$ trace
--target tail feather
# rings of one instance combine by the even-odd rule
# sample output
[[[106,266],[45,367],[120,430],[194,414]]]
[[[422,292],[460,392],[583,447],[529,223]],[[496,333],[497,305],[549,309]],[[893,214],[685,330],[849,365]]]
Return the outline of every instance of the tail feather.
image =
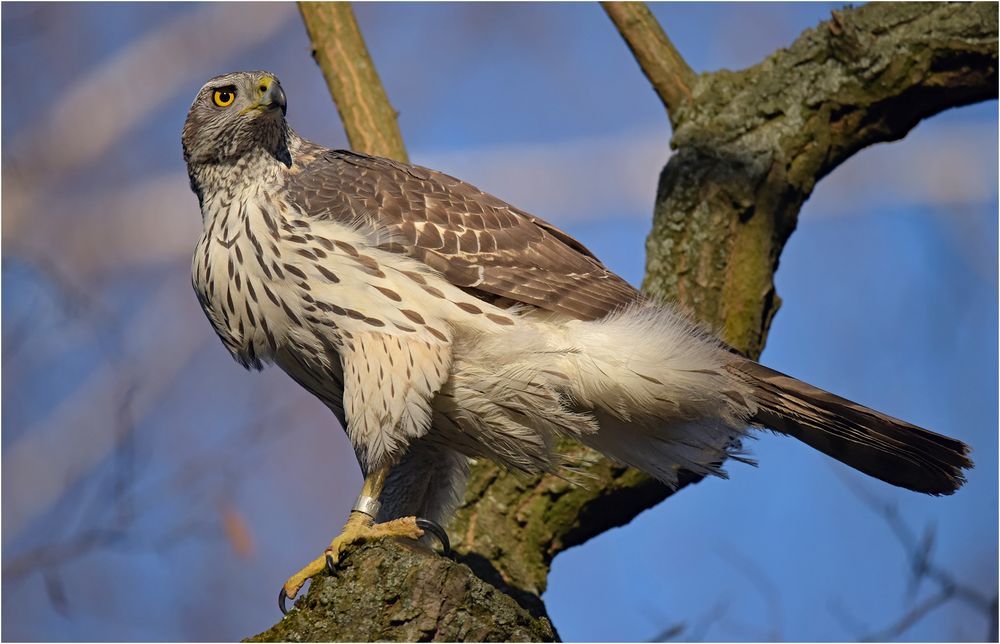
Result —
[[[757,407],[752,423],[796,438],[855,469],[894,485],[933,495],[952,494],[966,481],[962,470],[972,467],[968,446],[960,441],[924,429],[878,412],[748,360],[739,360],[728,365],[728,369],[751,386]]]
[[[972,467],[966,444],[896,419],[807,384],[732,353],[687,318],[666,307],[647,303],[625,308],[599,320],[562,320],[546,314],[526,314],[507,332],[457,336],[451,379],[435,402],[435,428],[439,433],[448,428],[449,446],[470,455],[486,455],[513,468],[529,471],[550,470],[557,466],[554,437],[570,435],[607,456],[647,472],[673,488],[679,484],[682,470],[697,475],[724,475],[720,465],[728,458],[741,458],[740,441],[749,427],[766,428],[794,437],[853,468],[894,485],[934,495],[951,494],[964,483],[963,470]]]

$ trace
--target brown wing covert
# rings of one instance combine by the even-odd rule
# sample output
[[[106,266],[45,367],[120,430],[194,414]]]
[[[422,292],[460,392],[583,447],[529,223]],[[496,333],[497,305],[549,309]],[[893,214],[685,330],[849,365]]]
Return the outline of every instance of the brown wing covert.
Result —
[[[449,175],[419,167],[345,151],[330,151],[311,162],[307,171],[294,174],[288,187],[292,198],[313,216],[334,218],[347,223],[370,222],[387,240],[380,248],[416,258],[442,274],[450,282],[487,301],[509,300],[582,319],[597,319],[642,298],[636,289],[608,270],[580,242],[546,222]]]

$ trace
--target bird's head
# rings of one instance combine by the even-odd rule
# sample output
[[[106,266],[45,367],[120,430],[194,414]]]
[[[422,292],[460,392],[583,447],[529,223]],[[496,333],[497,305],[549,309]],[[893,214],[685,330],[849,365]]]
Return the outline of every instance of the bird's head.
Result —
[[[286,96],[275,74],[260,71],[230,73],[213,78],[202,86],[192,104],[183,128],[182,139],[185,160],[189,165],[233,163],[248,153],[258,149],[283,161],[288,158],[287,144],[288,128],[285,118]]]

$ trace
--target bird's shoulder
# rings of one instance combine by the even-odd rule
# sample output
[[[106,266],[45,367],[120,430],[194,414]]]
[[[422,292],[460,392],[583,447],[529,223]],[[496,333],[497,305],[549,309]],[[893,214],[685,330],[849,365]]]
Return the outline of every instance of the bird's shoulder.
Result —
[[[456,286],[475,290],[478,296],[491,301],[504,299],[587,319],[601,317],[638,299],[637,291],[605,267],[585,245],[552,224],[448,174],[420,166],[350,151],[308,148],[296,173],[290,173],[287,186],[290,199],[311,216],[330,218],[352,226],[363,222],[389,233],[384,249],[414,257],[435,269]]]

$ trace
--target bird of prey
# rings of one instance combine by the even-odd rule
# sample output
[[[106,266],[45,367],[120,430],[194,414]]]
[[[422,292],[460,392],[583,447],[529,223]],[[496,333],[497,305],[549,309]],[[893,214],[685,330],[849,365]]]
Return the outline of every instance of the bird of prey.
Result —
[[[193,256],[193,285],[205,313],[228,350],[247,369],[274,363],[329,407],[346,430],[366,479],[343,531],[318,558],[287,580],[281,595],[293,598],[303,583],[354,542],[386,536],[418,537],[455,509],[471,458],[486,458],[523,472],[559,471],[565,464],[556,451],[557,437],[569,436],[620,462],[636,467],[674,487],[680,471],[715,474],[749,428],[765,429],[792,436],[854,468],[892,484],[928,494],[950,494],[964,483],[963,470],[971,467],[967,445],[854,403],[741,357],[675,309],[649,299],[604,266],[584,245],[549,223],[453,177],[426,168],[349,151],[328,149],[299,137],[286,122],[286,97],[277,78],[268,72],[238,72],[212,78],[198,91],[183,127],[182,142],[192,188],[200,203],[204,229]]]

